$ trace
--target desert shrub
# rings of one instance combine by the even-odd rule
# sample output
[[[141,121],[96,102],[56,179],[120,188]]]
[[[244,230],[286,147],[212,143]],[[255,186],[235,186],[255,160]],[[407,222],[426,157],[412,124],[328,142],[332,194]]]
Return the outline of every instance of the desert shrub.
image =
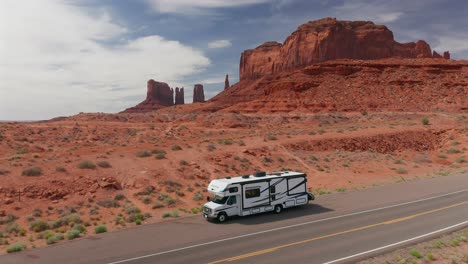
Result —
[[[85,161],[81,161],[78,165],[78,168],[83,169],[95,169],[96,167],[96,166],[92,161],[86,160]]]
[[[95,228],[95,233],[98,234],[107,232],[107,227],[104,225],[100,225]]]
[[[264,157],[263,161],[264,159],[264,162],[269,163],[271,163],[273,160],[272,159],[268,157]]]
[[[57,243],[60,239],[58,238],[61,238],[56,235],[53,236],[49,237],[48,237],[46,241],[47,244],[53,244]],[[62,236],[63,238],[63,235]]]
[[[455,162],[460,163],[465,163],[466,161],[464,157],[463,156],[458,158],[455,160]]]
[[[144,190],[139,192],[135,194],[135,196],[146,195],[150,195],[155,192],[155,187],[150,185],[146,187],[145,188]]]
[[[409,172],[405,169],[403,168],[399,168],[395,171],[399,174],[406,174]]]
[[[75,229],[70,230],[69,232],[67,232],[66,236],[68,240],[72,240],[76,238],[80,237],[80,231]]]
[[[128,135],[133,136],[135,136],[138,132],[140,130],[132,128],[128,128],[127,131]]]
[[[138,218],[135,222],[136,225],[141,225],[142,221],[139,219]]]
[[[145,215],[140,213],[136,213],[138,214],[132,214],[127,217],[126,221],[130,223],[133,222],[137,222],[135,221],[139,220],[141,221],[145,219]]]
[[[82,226],[84,225],[78,224],[74,224],[72,228],[72,230],[76,230],[80,232],[81,233],[85,233],[86,231],[86,227]]]
[[[18,219],[18,217],[12,214],[8,214],[8,215],[1,217],[0,218],[0,225],[8,224],[9,223],[13,222]]]
[[[233,144],[233,140],[231,139],[222,139],[218,141],[219,144],[226,145],[231,145]]]
[[[30,223],[30,230],[34,231],[35,232],[41,232],[46,230],[50,228],[48,223],[46,221],[40,220],[36,220]]]
[[[269,134],[267,137],[268,140],[277,140],[277,137],[275,135]]]
[[[188,162],[184,160],[182,160],[179,162],[180,166],[187,166],[188,164]]]
[[[217,147],[213,144],[209,144],[207,147],[208,151],[214,151],[216,148]]]
[[[56,168],[56,172],[60,172],[64,173],[67,172],[66,168],[62,166],[57,166]]]
[[[96,164],[100,167],[103,168],[110,168],[111,166],[109,162],[107,161],[100,161]]]
[[[194,214],[198,214],[200,211],[200,209],[196,207],[192,208],[191,207],[191,212]]]
[[[183,148],[178,145],[172,145],[171,148],[171,150],[176,151],[183,150],[181,149]]]
[[[3,232],[8,234],[11,233],[19,234],[21,231],[21,229],[17,223],[13,222],[8,224],[7,225],[4,229]]]
[[[162,218],[166,218],[171,216],[171,213],[167,212],[165,212],[162,214]]]
[[[119,201],[125,199],[125,195],[121,194],[116,194],[114,198],[114,200]]]
[[[203,200],[203,194],[199,191],[197,191],[194,195],[193,200],[195,201],[199,201]]]
[[[172,213],[172,217],[176,218],[179,217],[179,211],[178,210],[174,210]]]
[[[460,150],[453,148],[451,148],[446,151],[446,152],[450,154],[456,154],[462,152]]]
[[[155,158],[161,160],[161,159],[165,159],[166,157],[164,153],[160,153],[156,154]]]
[[[18,252],[23,250],[26,249],[26,245],[23,243],[16,243],[7,248],[7,253],[9,253]]]
[[[181,185],[179,182],[171,180],[165,180],[163,183],[164,185],[174,187],[178,187],[178,188],[182,187],[182,183]]]
[[[409,252],[411,255],[417,258],[418,258],[418,259],[423,257],[421,253],[417,250],[415,249],[411,249]]]
[[[136,156],[142,158],[146,157],[150,157],[151,156],[151,152],[147,150],[142,150],[144,151],[138,151],[136,154]]]
[[[159,202],[158,202],[154,204],[152,208],[155,209],[161,208],[164,207],[164,204],[163,204]]]
[[[425,125],[429,125],[430,123],[429,119],[426,117],[424,117],[421,121],[422,124]]]
[[[152,201],[150,197],[144,197],[142,200],[143,203],[146,204],[150,204]]]
[[[81,217],[80,214],[76,213],[71,213],[61,217],[57,220],[53,222],[54,229],[55,228],[62,226],[70,226],[74,224],[77,224],[82,223]]]
[[[153,149],[151,152],[151,153],[155,154],[164,153],[162,154],[167,154],[167,152],[165,150],[161,149]]]
[[[4,169],[0,169],[0,175],[5,175],[11,173],[9,171]]]
[[[42,169],[38,167],[33,167],[31,168],[30,168],[23,170],[22,175],[25,176],[38,176],[42,175]]]
[[[106,200],[101,200],[97,202],[97,206],[98,205],[105,208],[118,208],[120,206],[117,200],[113,199],[104,199]]]
[[[125,203],[124,209],[127,214],[136,214],[141,212],[141,210],[133,205],[134,204],[127,203],[126,205]]]

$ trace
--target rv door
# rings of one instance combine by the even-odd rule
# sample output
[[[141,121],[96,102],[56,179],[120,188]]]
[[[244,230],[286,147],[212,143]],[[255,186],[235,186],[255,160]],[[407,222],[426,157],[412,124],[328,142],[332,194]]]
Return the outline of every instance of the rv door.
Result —
[[[229,197],[226,203],[226,207],[225,211],[228,216],[240,215],[240,210],[239,203],[240,205],[240,200],[238,195],[234,195]]]

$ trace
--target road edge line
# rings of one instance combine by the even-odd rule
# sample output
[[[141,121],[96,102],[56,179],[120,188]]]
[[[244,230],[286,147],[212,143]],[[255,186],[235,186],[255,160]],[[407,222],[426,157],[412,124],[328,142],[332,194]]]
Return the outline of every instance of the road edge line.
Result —
[[[415,237],[401,241],[384,246],[366,251],[338,259],[327,262],[322,263],[324,264],[331,264],[361,256],[374,252],[392,247],[423,238],[455,228],[463,225],[468,224],[468,220],[460,223],[447,227],[428,233]]]

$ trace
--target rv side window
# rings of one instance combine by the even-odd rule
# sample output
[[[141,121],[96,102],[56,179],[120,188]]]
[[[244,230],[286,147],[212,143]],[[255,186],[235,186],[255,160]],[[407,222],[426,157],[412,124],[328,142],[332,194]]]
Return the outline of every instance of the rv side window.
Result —
[[[250,189],[245,191],[245,196],[248,200],[248,198],[252,198],[259,197],[260,195],[260,188],[255,188],[257,189]]]
[[[238,187],[232,187],[230,188],[229,189],[230,194],[231,193],[235,193],[238,192]]]

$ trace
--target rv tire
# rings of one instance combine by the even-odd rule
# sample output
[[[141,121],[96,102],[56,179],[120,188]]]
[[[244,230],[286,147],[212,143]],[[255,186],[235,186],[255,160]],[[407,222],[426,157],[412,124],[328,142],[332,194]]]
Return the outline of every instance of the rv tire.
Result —
[[[218,222],[222,223],[226,221],[227,219],[227,215],[223,212],[222,212],[218,214],[217,218]]]
[[[282,205],[276,205],[274,209],[274,210],[276,214],[280,214],[281,213],[283,209]]]

